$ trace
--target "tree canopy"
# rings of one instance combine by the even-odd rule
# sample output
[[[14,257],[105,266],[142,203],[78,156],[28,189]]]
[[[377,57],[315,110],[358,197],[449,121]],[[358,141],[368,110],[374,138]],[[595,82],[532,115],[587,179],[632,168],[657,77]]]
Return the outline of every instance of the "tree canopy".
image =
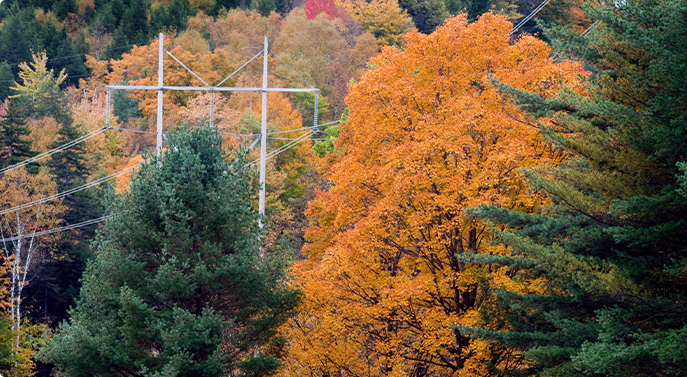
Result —
[[[352,88],[346,100],[349,112],[334,147],[342,150],[326,176],[333,184],[328,191],[319,193],[307,210],[312,225],[305,234],[310,243],[303,248],[309,259],[296,265],[294,273],[305,292],[298,314],[284,327],[291,344],[284,375],[333,375],[346,374],[367,376],[448,375],[485,375],[491,365],[513,368],[518,365],[518,355],[487,342],[475,340],[450,327],[456,323],[499,327],[498,321],[479,321],[478,311],[486,311],[498,319],[498,311],[489,301],[488,291],[501,286],[516,287],[504,270],[492,270],[464,262],[469,253],[504,254],[504,247],[490,245],[485,225],[466,213],[465,209],[484,203],[527,212],[546,202],[544,197],[531,192],[517,172],[520,167],[557,162],[562,156],[543,143],[537,130],[518,121],[516,106],[505,104],[492,78],[499,78],[519,88],[533,90],[545,96],[554,94],[561,84],[574,85],[582,65],[568,61],[555,63],[546,44],[530,36],[511,44],[508,34],[513,25],[500,15],[488,14],[469,24],[465,15],[451,19],[431,35],[412,33],[406,36],[405,50],[388,47],[370,62],[370,68]]]
[[[261,255],[258,216],[251,206],[250,172],[232,165],[226,158],[239,156],[237,151],[229,155],[216,131],[204,127],[192,130],[180,129],[170,137],[170,147],[160,160],[149,155],[133,179],[130,191],[123,194],[110,209],[114,216],[95,240],[97,254],[85,273],[80,297],[68,323],[61,324],[50,342],[41,352],[43,361],[54,363],[57,369],[72,376],[102,375],[121,376],[160,373],[183,376],[217,376],[237,368],[251,375],[264,375],[276,367],[280,344],[274,336],[276,326],[283,322],[298,299],[298,293],[283,286],[282,257],[275,255]]]

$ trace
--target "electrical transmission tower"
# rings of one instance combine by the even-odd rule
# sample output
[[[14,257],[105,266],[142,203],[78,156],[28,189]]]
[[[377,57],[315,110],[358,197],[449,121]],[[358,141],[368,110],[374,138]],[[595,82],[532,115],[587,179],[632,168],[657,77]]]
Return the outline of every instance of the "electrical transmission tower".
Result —
[[[164,38],[161,32],[159,36],[158,57],[159,64],[158,71],[158,86],[150,86],[110,85],[106,89],[125,90],[156,90],[158,94],[156,142],[156,153],[160,156],[162,145],[163,91],[205,91],[211,93],[210,123],[212,127],[213,116],[214,92],[262,92],[262,119],[260,139],[261,143],[260,154],[260,178],[259,211],[261,215],[265,215],[265,196],[267,124],[267,92],[302,92],[319,93],[320,90],[313,87],[307,88],[268,88],[268,38],[264,36],[264,46],[263,50],[230,75],[215,86],[211,86],[164,48]],[[263,59],[263,80],[261,88],[249,87],[219,87],[227,80],[262,53]],[[201,82],[206,86],[201,87],[193,86],[164,86],[163,73],[163,61],[164,53],[166,53]],[[317,114],[317,96],[315,106],[315,114]],[[110,105],[108,99],[108,112]]]

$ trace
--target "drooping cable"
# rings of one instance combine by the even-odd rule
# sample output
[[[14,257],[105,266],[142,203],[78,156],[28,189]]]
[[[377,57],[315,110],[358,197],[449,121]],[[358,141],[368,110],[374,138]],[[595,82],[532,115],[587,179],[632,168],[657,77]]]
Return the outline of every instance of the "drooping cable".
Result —
[[[64,144],[58,147],[48,151],[41,153],[38,155],[13,165],[0,169],[0,175],[18,168],[43,159],[52,155],[63,151],[73,146],[91,138],[103,132],[110,127],[105,126]]]
[[[109,127],[110,129],[122,131],[137,133],[146,134],[151,134],[156,135],[157,133],[155,132],[139,130],[128,129],[124,128],[113,127]]]
[[[516,25],[509,33],[510,36],[518,30],[541,10],[544,6],[548,4],[551,0],[545,0],[527,16]]]
[[[27,203],[4,210],[0,210],[0,215],[2,215],[20,210],[61,198],[103,183],[119,177],[133,171],[133,170],[142,164],[138,163],[123,170],[95,180],[83,185],[72,188],[63,192],[59,193]]]
[[[593,29],[595,27],[601,22],[600,20],[596,20],[593,24],[588,27],[582,34],[581,32],[581,36],[587,36]]]
[[[265,157],[265,161],[293,147],[299,143],[303,141],[308,140],[310,135],[312,135],[312,130],[306,133],[277,149],[269,153]],[[256,165],[260,163],[261,157],[251,162],[246,165],[247,167],[251,167]]]
[[[289,130],[270,132],[265,135],[273,135],[282,134],[301,131],[308,130],[312,130],[312,127],[304,127],[300,128]],[[241,134],[228,132],[224,131],[220,131],[220,135],[221,134],[238,137],[253,137],[260,136],[260,134]],[[335,124],[340,122],[340,120],[330,122],[326,123],[317,125],[317,127],[320,127]]]
[[[85,221],[78,223],[65,226],[48,230],[42,231],[21,236],[16,236],[2,239],[6,242],[11,241],[16,241],[21,239],[28,238],[45,235],[68,230],[82,227],[102,222],[111,218],[116,215],[108,215],[102,217]]]

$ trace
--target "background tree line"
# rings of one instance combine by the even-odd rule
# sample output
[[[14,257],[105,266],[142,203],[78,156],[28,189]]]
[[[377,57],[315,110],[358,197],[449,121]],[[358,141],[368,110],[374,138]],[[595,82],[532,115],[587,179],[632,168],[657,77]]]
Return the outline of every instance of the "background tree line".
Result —
[[[163,238],[170,232],[195,234],[202,227],[192,219],[175,224],[188,208],[167,208],[168,203],[205,203],[174,169],[130,177],[26,211],[3,215],[3,237],[15,236],[22,229],[45,230],[102,216],[150,194],[161,181],[171,186],[157,202],[136,203],[147,210],[107,224],[98,237],[91,226],[40,238],[35,247],[4,242],[4,306],[8,312],[0,334],[0,361],[8,374],[49,373],[52,364],[72,375],[108,374],[114,364],[123,366],[116,373],[220,374],[228,368],[250,374],[404,376],[459,375],[684,375],[685,230],[684,113],[684,1],[662,0],[616,4],[553,1],[515,35],[508,35],[514,23],[540,4],[532,2],[309,1],[303,4],[202,1],[37,1],[26,4],[7,0],[0,4],[0,92],[4,97],[0,113],[2,169],[104,127],[105,86],[127,73],[126,82],[142,85],[154,81],[158,63],[145,59],[156,47],[155,34],[164,29],[173,53],[207,80],[219,80],[255,54],[264,34],[270,37],[273,51],[322,93],[318,103],[321,123],[343,117],[312,149],[306,142],[269,161],[267,216],[270,224],[259,246],[246,237],[232,240],[213,222],[193,245],[174,239],[160,251],[129,225],[142,222]],[[109,130],[43,161],[2,174],[3,210],[89,182],[145,160],[143,152],[155,144],[151,135]],[[168,157],[184,166],[196,166],[197,159],[224,167],[226,149],[237,151],[250,140],[230,135],[257,133],[261,113],[259,96],[246,93],[215,96],[215,133],[189,135],[208,123],[210,97],[201,93],[166,93],[165,129],[190,133],[175,141],[185,153]],[[184,271],[178,278],[201,279],[184,266],[207,268],[205,258],[222,254],[229,260],[214,271],[232,288],[210,306],[227,311],[205,312],[187,295],[209,296],[202,283],[195,294],[152,273],[135,286],[130,271]],[[269,130],[292,135],[311,123],[315,104],[312,96],[270,94]],[[155,104],[150,92],[115,93],[111,125],[145,133],[154,129]],[[272,274],[250,276],[256,287],[285,289],[249,304],[256,312],[234,312],[229,306],[250,303],[250,288],[231,284],[236,260]],[[301,78],[271,56],[269,81],[274,86],[302,86]],[[251,223],[254,197],[231,198],[227,211]],[[170,60],[164,60],[168,83],[193,84],[195,79]],[[230,84],[248,87],[261,80],[260,66],[248,66]],[[36,339],[67,318],[38,359]],[[261,317],[271,323],[253,342],[234,332],[260,325]],[[169,328],[206,332],[208,342],[161,330]],[[286,265],[295,261],[289,281],[303,290],[299,306],[295,291],[284,286]],[[87,345],[110,347],[110,357],[83,356]],[[254,176],[228,176],[235,187],[254,187]],[[101,280],[123,257],[132,258],[130,267]],[[201,247],[206,255],[186,260],[185,250]],[[270,138],[269,148],[279,148],[289,140]],[[276,258],[263,266],[257,252]],[[221,183],[207,177],[207,188],[212,191]],[[102,315],[95,319],[84,313],[96,307]],[[178,292],[177,297],[158,298],[161,291]],[[284,310],[268,315],[270,302]],[[177,311],[161,311],[161,306],[179,306]],[[25,284],[13,279],[27,271]],[[254,232],[253,222],[241,231]]]

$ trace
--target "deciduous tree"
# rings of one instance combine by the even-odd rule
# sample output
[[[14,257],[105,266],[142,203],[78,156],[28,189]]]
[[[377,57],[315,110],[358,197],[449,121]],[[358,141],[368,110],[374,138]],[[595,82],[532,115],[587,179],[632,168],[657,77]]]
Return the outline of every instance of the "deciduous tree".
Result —
[[[306,294],[298,315],[284,327],[290,343],[289,357],[282,375],[432,376],[443,375],[485,376],[494,367],[518,368],[520,355],[489,342],[473,338],[450,325],[469,324],[499,329],[502,322],[498,308],[493,306],[488,292],[497,287],[522,288],[511,280],[505,269],[490,269],[465,259],[471,254],[504,254],[506,247],[489,244],[491,237],[484,224],[464,211],[483,202],[528,213],[546,200],[529,189],[518,172],[521,167],[556,162],[562,157],[543,142],[536,129],[518,121],[518,108],[503,101],[498,89],[491,84],[489,74],[519,88],[527,88],[546,96],[554,94],[561,84],[572,85],[581,71],[580,64],[554,61],[546,44],[530,36],[511,43],[508,33],[513,25],[504,17],[488,13],[470,25],[465,15],[450,19],[432,35],[409,33],[404,50],[388,47],[369,63],[371,68],[352,88],[347,100],[350,112],[335,145],[342,155],[326,175],[333,187],[317,196],[308,209],[312,227],[305,233],[311,243],[303,249],[309,259],[296,265],[293,271]],[[485,321],[477,313],[486,311],[491,317]]]
[[[380,46],[394,45],[403,46],[403,34],[415,29],[413,22],[407,12],[400,7],[397,0],[374,0],[370,1],[362,0],[338,0],[337,5],[346,10],[347,14],[353,19],[359,23],[361,27],[373,34]]]

